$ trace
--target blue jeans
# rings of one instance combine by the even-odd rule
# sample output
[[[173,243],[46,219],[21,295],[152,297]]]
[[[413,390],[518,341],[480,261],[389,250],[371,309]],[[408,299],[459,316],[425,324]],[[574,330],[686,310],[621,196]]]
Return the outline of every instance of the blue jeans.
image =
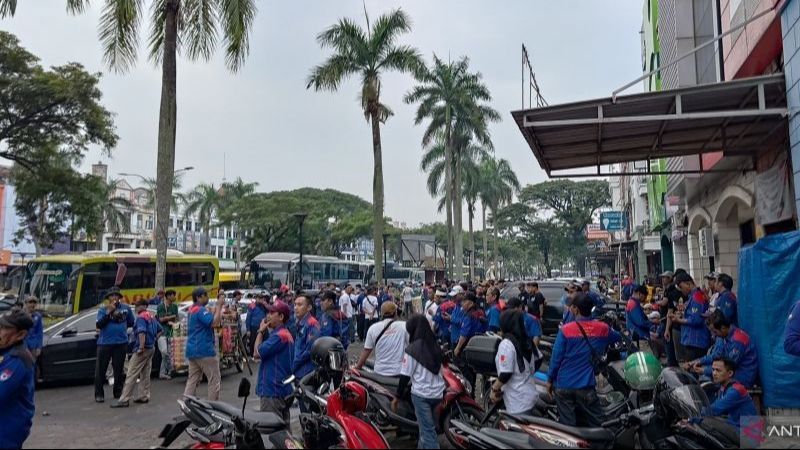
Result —
[[[441,403],[441,398],[428,399],[412,394],[411,396],[415,411],[419,428],[420,437],[417,448],[422,449],[439,449],[438,439],[434,417],[435,408]]]

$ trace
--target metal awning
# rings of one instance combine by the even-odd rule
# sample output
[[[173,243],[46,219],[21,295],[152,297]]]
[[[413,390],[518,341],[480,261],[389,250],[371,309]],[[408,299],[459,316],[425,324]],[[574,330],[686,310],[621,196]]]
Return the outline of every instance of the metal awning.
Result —
[[[513,117],[542,168],[552,177],[615,175],[621,174],[601,171],[602,166],[625,162],[648,161],[646,174],[661,174],[676,173],[651,171],[649,161],[659,158],[693,155],[723,151],[726,156],[755,156],[758,152],[784,144],[788,138],[788,114],[783,73],[772,75],[690,87],[675,90],[654,92],[557,105],[512,112]],[[553,172],[596,166],[596,173],[553,174]],[[700,170],[684,171],[679,173],[704,173],[716,170],[704,170],[701,163]]]

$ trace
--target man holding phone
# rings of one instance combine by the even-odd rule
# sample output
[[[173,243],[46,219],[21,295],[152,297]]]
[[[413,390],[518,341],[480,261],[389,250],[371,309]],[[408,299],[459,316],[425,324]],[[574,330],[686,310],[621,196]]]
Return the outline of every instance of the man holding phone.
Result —
[[[106,372],[110,361],[112,363],[115,382],[113,388],[113,395],[115,399],[120,399],[125,381],[124,364],[127,353],[128,341],[127,329],[133,327],[135,322],[134,314],[128,305],[121,302],[121,293],[119,288],[115,286],[107,290],[105,296],[106,306],[99,309],[96,320],[96,328],[98,333],[97,344],[97,353],[95,377],[95,402],[104,403],[104,387]]]

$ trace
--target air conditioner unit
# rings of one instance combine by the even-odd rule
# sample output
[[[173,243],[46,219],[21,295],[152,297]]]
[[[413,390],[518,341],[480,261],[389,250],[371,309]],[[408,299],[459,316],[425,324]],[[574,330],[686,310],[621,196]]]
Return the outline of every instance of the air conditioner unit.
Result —
[[[714,240],[713,230],[707,227],[699,230],[699,252],[701,257],[712,257],[716,256]]]

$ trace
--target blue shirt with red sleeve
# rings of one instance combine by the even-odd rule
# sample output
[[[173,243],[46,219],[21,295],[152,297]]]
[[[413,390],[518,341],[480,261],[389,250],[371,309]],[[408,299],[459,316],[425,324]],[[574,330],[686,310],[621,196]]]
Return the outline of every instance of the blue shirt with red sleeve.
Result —
[[[711,345],[711,335],[703,316],[708,309],[708,299],[701,289],[696,288],[688,295],[688,302],[685,308],[684,318],[687,322],[681,326],[681,344],[685,347],[692,347],[706,349]]]
[[[161,331],[161,327],[157,320],[153,317],[149,311],[142,311],[137,317],[134,328],[134,334],[133,351],[135,352],[139,350],[140,343],[139,338],[140,334],[145,334],[145,343],[144,348],[149,350],[154,348],[158,335]]]
[[[497,303],[495,303],[487,308],[486,312],[486,316],[488,319],[488,324],[489,330],[495,332],[500,330],[500,317],[501,311]]]
[[[720,358],[728,359],[736,363],[736,368],[734,379],[743,385],[747,388],[752,387],[755,383],[758,372],[758,360],[756,348],[749,335],[742,330],[732,325],[727,337],[717,337],[714,345],[708,355],[700,359],[700,364],[704,365],[704,374],[710,377],[713,375],[712,370],[712,364],[715,359]]]
[[[464,318],[464,313],[460,303],[455,303],[455,305],[450,312],[450,338],[451,344],[455,346],[458,342],[461,331],[462,326],[462,322]]]
[[[793,307],[787,320],[784,335],[784,349],[787,354],[796,356],[800,356],[800,300]]]
[[[13,347],[0,350],[0,448],[20,448],[28,437],[30,432],[35,411],[34,394],[34,376],[35,370],[32,357],[24,344],[20,344]]]
[[[190,360],[207,358],[216,356],[216,340],[212,326],[213,325],[214,315],[205,307],[195,302],[188,310],[188,333],[186,343],[186,358]]]
[[[650,336],[650,322],[648,321],[640,302],[634,298],[630,298],[626,305],[626,327],[630,332],[634,334],[633,339],[642,339],[649,340]]]
[[[258,376],[256,393],[261,398],[286,398],[294,391],[290,384],[284,385],[284,381],[292,375],[292,366],[294,358],[294,341],[292,335],[284,325],[270,332],[269,336],[258,348],[258,354],[261,359]]]
[[[566,324],[559,330],[552,352],[548,373],[548,379],[558,389],[579,389],[594,388],[596,384],[593,365],[592,348],[598,357],[606,353],[608,346],[620,340],[622,336],[606,324],[602,322],[582,317],[578,317],[577,321]],[[578,325],[580,325],[586,334],[585,339]],[[590,342],[592,347],[588,347]]]
[[[486,332],[488,328],[488,322],[485,313],[480,308],[476,308],[471,311],[463,311],[463,318],[459,337],[463,337],[468,340],[475,335],[482,334]]]
[[[737,298],[733,292],[727,290],[719,294],[716,305],[716,309],[721,310],[727,319],[734,325],[738,326]]]
[[[314,365],[311,359],[310,351],[316,339],[320,336],[321,328],[319,323],[310,313],[297,323],[298,330],[294,345],[294,358],[292,366],[292,373],[299,379],[314,371]]]
[[[737,382],[732,382],[726,387],[721,387],[714,401],[711,406],[711,416],[716,417],[727,416],[727,422],[738,429],[740,428],[740,420],[742,416],[756,416],[757,414],[754,403],[747,390],[743,385]]]
[[[524,320],[524,324],[526,332],[528,336],[531,340],[542,335],[542,331],[540,321],[533,315],[529,313],[525,313]]]
[[[339,309],[335,309],[331,313],[323,312],[323,313],[320,319],[320,336],[334,337],[341,342],[345,350],[349,347],[349,321],[343,312]]]

